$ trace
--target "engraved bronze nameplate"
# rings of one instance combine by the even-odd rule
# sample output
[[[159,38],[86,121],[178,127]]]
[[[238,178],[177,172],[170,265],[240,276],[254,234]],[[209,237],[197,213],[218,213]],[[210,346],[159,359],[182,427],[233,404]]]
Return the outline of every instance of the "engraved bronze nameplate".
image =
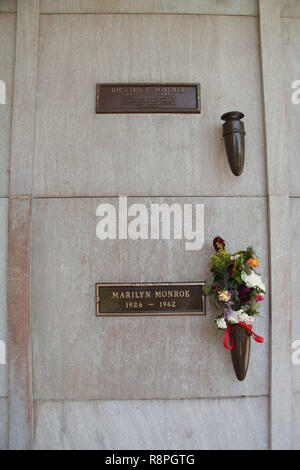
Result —
[[[136,316],[159,315],[205,315],[206,311],[205,296],[203,292],[203,288],[204,282],[181,282],[177,283],[132,283],[120,284],[96,283],[96,316]]]
[[[200,113],[200,84],[103,84],[98,83],[96,87],[96,113]]]

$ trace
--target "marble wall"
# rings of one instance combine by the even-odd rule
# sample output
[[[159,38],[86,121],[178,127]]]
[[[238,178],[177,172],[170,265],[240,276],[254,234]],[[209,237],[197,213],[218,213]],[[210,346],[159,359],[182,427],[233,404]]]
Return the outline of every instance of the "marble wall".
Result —
[[[5,350],[5,356],[0,358],[6,362],[6,350],[7,338],[6,340],[7,324],[6,297],[6,277],[7,255],[7,220],[8,202],[7,198],[0,198],[0,278],[0,296],[1,300],[0,305],[0,337],[1,345]],[[7,366],[0,360],[0,449],[6,449],[8,444],[7,425],[7,397],[8,393],[7,378]]]
[[[228,15],[257,15],[257,4],[256,0],[243,0],[243,3],[238,0],[223,0],[219,1],[205,0],[132,0],[40,0],[40,11],[44,13],[133,13],[176,14],[195,14]],[[284,0],[285,3],[292,0]]]
[[[265,196],[263,123],[260,82],[256,78],[259,74],[259,41],[257,27],[257,18],[185,15],[41,15],[36,118],[36,141],[33,192],[34,196],[107,196],[123,194],[145,196],[234,196]],[[202,110],[201,115],[142,115],[95,115],[95,82],[133,82],[201,82]],[[245,174],[237,179],[230,171],[224,152],[220,116],[227,109],[242,109],[246,116],[247,144],[247,156]]]
[[[14,70],[15,44],[16,15],[12,13],[0,13],[0,42],[6,46],[0,48],[0,80],[4,81],[6,85],[6,104],[0,104],[0,140],[1,144],[0,153],[0,197],[8,197],[9,172],[8,174],[9,166],[10,150],[12,109],[13,82]]]
[[[208,274],[208,258],[214,251],[211,242],[212,234],[221,232],[232,248],[242,246],[246,239],[254,245],[259,253],[267,253],[267,233],[263,222],[266,218],[265,198],[217,198],[129,198],[127,203],[141,202],[149,207],[149,203],[203,203],[205,208],[205,244],[202,251],[185,251],[184,240],[99,240],[96,236],[96,208],[100,203],[109,202],[118,205],[118,199],[78,198],[35,199],[33,203],[32,242],[32,309],[34,396],[39,399],[134,399],[207,397],[252,395],[264,395],[268,393],[268,301],[264,302],[261,318],[257,320],[257,327],[266,339],[263,346],[253,344],[252,363],[247,381],[241,383],[235,380],[230,359],[222,344],[222,335],[217,334],[213,322],[214,313],[209,306],[206,317],[154,317],[96,318],[94,314],[94,282],[175,281],[204,280]],[[246,221],[241,228],[239,223],[246,215],[253,226],[250,241]],[[268,284],[267,258],[262,256],[261,270]]]
[[[290,180],[290,206],[291,228],[291,257],[292,279],[292,337],[293,341],[300,340],[300,328],[299,309],[300,301],[299,290],[300,268],[298,261],[298,254],[300,251],[300,238],[299,234],[300,220],[300,164],[299,159],[300,137],[299,131],[300,113],[300,104],[294,104],[291,99],[292,94],[295,90],[291,87],[293,82],[300,79],[299,66],[300,18],[287,19],[282,19],[282,50],[283,62],[286,116],[287,127],[286,138],[286,146],[289,158]],[[293,364],[293,388],[294,396],[293,400],[294,438],[294,448],[300,449],[299,425],[300,405],[300,364]]]
[[[13,10],[13,5],[7,3],[7,5],[3,4],[0,10],[0,80],[4,81],[6,86],[6,104],[0,104],[0,300],[0,341],[4,344],[6,349],[7,314],[6,303],[6,287],[7,245],[8,194],[9,180],[9,170],[11,127],[11,118],[13,87],[15,44],[16,14],[12,13],[1,13],[1,11],[6,11]],[[0,449],[7,447],[7,397],[8,393],[7,386],[7,366],[4,364],[0,364]]]
[[[208,273],[207,260],[213,252],[212,237],[219,232],[228,242],[228,247],[233,250],[251,242],[261,255],[261,269],[267,284],[268,277],[265,163],[260,75],[258,21],[256,17],[246,16],[150,15],[108,15],[41,15],[38,66],[32,220],[32,317],[35,448],[55,447],[124,448],[229,448],[266,448],[268,439],[267,423],[268,367],[268,300],[264,303],[262,318],[257,321],[259,332],[267,338],[263,346],[254,344],[247,381],[240,383],[235,379],[230,357],[213,325],[213,311],[208,307],[207,317],[94,318],[94,282],[157,281],[184,281],[205,279]],[[117,205],[119,194],[131,196],[127,203],[141,202],[148,206],[154,202],[205,204],[205,244],[201,252],[189,252],[184,249],[184,242],[175,240],[101,241],[96,238],[96,208],[102,201]],[[119,82],[124,81],[201,82],[202,110],[201,115],[95,115],[95,82]],[[247,156],[244,174],[238,179],[230,172],[224,149],[220,115],[231,109],[243,109],[247,134]],[[238,441],[230,443],[230,435],[217,437],[214,427],[233,421]],[[254,434],[249,410],[252,403],[259,416],[259,424]],[[248,427],[248,431],[242,435],[238,429]],[[97,438],[89,438],[96,431]]]
[[[235,379],[229,353],[222,347],[222,336],[216,332],[212,321],[214,313],[209,306],[205,317],[95,318],[94,282],[203,280],[207,276],[212,237],[219,233],[227,240],[229,249],[235,250],[251,242],[261,257],[261,272],[269,285],[269,246],[265,147],[257,2],[191,0],[180,2],[154,0],[149,1],[40,0],[36,102],[33,98],[28,107],[32,118],[35,112],[34,142],[25,148],[34,148],[34,155],[17,155],[21,168],[13,168],[22,184],[23,162],[33,161],[33,182],[30,165],[25,178],[32,195],[31,262],[31,320],[33,381],[33,448],[38,449],[173,449],[267,449],[270,443],[270,377],[269,300],[265,301],[256,330],[266,338],[263,346],[253,342],[248,378],[242,384]],[[154,202],[202,203],[205,207],[205,244],[199,253],[184,250],[184,240],[101,241],[96,238],[96,208],[102,201],[117,205],[120,194],[129,196],[128,203],[141,202],[148,206]],[[156,81],[201,82],[201,115],[95,115],[95,83],[100,82],[131,82]],[[281,0],[282,48],[287,126],[286,140],[290,173],[290,206],[292,237],[292,279],[293,339],[300,339],[298,280],[300,275],[296,253],[300,251],[299,224],[299,106],[291,104],[291,82],[299,79],[298,47],[300,30],[300,18],[289,18],[298,9],[295,0]],[[16,1],[4,0],[0,4],[0,42],[8,46],[0,50],[0,79],[5,79],[8,87],[8,98],[4,113],[0,104],[0,186],[1,246],[0,295],[5,299],[11,111],[15,42]],[[237,179],[231,174],[225,154],[220,117],[222,112],[238,108],[245,113],[246,141],[246,161],[243,175]],[[6,366],[0,365],[0,448],[8,447],[7,377]],[[299,448],[300,365],[293,367],[293,448]],[[6,337],[6,304],[2,301],[0,312],[0,340]],[[16,194],[24,194],[16,185]]]
[[[35,401],[36,423],[34,441],[34,449],[147,449],[153,450],[162,449],[171,450],[208,449],[242,449],[268,449],[268,428],[267,397],[245,397],[243,398],[233,398],[189,400],[103,401],[86,401],[82,402],[66,401]]]

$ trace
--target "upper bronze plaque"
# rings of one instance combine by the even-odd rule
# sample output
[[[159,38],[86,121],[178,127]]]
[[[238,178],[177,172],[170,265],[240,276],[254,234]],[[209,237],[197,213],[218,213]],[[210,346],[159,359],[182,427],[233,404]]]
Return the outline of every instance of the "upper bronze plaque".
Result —
[[[200,113],[200,84],[143,84],[102,84],[98,83],[96,89],[96,113]]]

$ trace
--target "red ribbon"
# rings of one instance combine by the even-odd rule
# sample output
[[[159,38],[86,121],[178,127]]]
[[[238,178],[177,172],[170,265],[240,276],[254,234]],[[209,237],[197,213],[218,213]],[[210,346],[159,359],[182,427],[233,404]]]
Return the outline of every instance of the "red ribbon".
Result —
[[[239,325],[246,329],[250,334],[256,342],[263,343],[264,339],[264,338],[258,335],[252,331],[252,325],[248,325],[243,322],[237,322],[239,323],[229,324],[225,332],[224,337],[224,346],[228,351],[232,350],[234,343],[232,338],[232,342],[230,346],[228,345],[229,341],[229,335],[231,327],[236,326],[234,325]]]

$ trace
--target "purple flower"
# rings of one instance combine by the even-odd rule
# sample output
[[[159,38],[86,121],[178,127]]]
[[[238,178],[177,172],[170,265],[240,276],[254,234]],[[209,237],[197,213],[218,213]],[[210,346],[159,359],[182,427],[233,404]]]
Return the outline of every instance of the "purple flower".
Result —
[[[225,303],[224,310],[224,319],[227,320],[230,318],[232,311],[232,303],[233,302],[229,301]]]

